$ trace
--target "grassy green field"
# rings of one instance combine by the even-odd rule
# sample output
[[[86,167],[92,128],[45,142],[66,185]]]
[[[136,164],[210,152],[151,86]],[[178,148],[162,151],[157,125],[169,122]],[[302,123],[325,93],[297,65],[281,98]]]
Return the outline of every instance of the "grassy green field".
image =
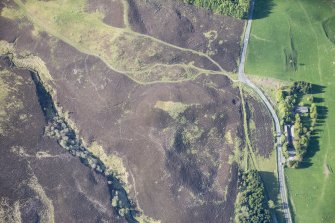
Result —
[[[332,170],[335,169],[335,136],[335,110],[335,46],[333,41],[335,26],[335,2],[330,0],[276,0],[272,2],[268,0],[256,0],[255,17],[261,19],[255,19],[253,23],[247,57],[246,72],[250,74],[272,77],[284,80],[304,80],[315,84],[315,96],[320,116],[320,122],[313,142],[302,168],[298,169],[287,169],[286,173],[290,199],[292,205],[294,221],[306,223],[311,222],[335,222],[335,176]],[[273,4],[270,14],[264,15],[263,8],[267,8]]]

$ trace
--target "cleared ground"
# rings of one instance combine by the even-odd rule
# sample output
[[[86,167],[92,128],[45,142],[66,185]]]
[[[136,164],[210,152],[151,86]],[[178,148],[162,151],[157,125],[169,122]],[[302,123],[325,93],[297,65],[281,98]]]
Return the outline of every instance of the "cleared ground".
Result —
[[[335,159],[334,152],[334,141],[333,137],[335,128],[334,94],[335,90],[334,82],[335,64],[335,46],[332,41],[330,24],[335,14],[333,1],[315,1],[309,0],[285,1],[281,0],[275,1],[268,1],[258,0],[256,4],[255,14],[256,18],[263,14],[264,5],[271,4],[273,9],[267,18],[257,19],[253,22],[246,66],[247,73],[286,80],[302,80],[316,84],[315,94],[319,115],[319,123],[317,129],[317,133],[304,162],[304,167],[297,170],[292,169],[286,170],[290,198],[296,222],[333,222],[335,216],[333,211],[335,206],[335,177],[332,170]]]

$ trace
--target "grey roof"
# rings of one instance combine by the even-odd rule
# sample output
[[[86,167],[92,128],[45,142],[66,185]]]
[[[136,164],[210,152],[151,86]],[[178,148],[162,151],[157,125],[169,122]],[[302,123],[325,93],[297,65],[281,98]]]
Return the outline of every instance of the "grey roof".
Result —
[[[302,106],[300,106],[296,108],[295,111],[299,113],[308,113],[309,111],[308,107]]]

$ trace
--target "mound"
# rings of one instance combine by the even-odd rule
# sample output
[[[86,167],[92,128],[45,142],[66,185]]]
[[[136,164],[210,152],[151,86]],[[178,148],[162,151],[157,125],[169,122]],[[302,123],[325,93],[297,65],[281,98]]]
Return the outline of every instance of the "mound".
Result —
[[[325,34],[330,41],[335,44],[335,17],[333,17],[328,19],[324,22],[323,23],[323,27]]]

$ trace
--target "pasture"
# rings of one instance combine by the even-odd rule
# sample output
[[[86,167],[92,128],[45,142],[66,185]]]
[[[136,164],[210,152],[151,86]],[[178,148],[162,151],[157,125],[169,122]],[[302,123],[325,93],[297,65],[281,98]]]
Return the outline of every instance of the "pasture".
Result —
[[[256,18],[253,22],[247,57],[246,73],[279,79],[287,81],[303,80],[314,84],[313,92],[318,108],[318,126],[302,168],[296,169],[286,169],[287,181],[291,205],[295,222],[334,222],[335,216],[334,210],[335,206],[335,176],[333,172],[335,165],[335,138],[331,136],[335,135],[335,102],[334,98],[335,88],[335,55],[334,30],[335,10],[334,1],[324,0],[319,1],[313,0],[278,0],[274,1],[258,0],[256,4],[254,17]],[[268,17],[262,18],[263,8],[271,9]]]

